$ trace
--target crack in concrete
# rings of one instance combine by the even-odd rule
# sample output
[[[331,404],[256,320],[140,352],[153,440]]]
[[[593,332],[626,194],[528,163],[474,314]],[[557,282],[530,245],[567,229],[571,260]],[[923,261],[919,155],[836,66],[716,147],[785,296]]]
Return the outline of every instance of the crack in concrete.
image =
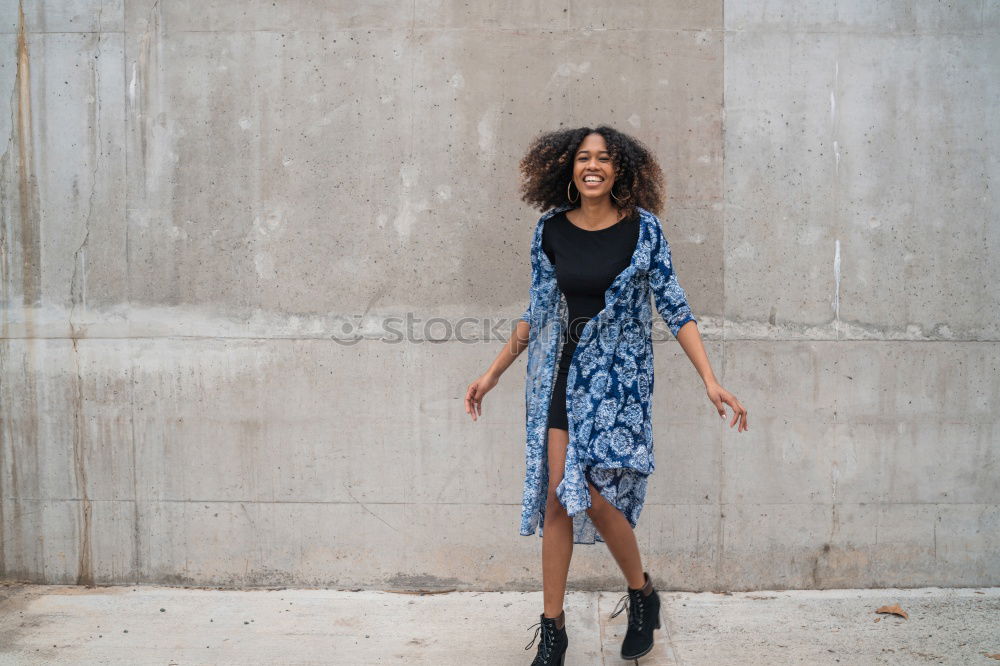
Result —
[[[398,533],[399,530],[370,509],[363,503],[359,500],[351,493],[350,488],[345,482],[343,485],[348,494],[354,501],[356,503],[377,519]]]
[[[99,144],[101,135],[100,124],[100,103],[101,99],[100,68],[102,34],[99,30],[96,35],[97,39],[96,51],[91,70],[94,102],[93,123],[93,139],[95,148],[92,153],[91,184],[87,211],[84,221],[85,232],[83,239],[73,255],[73,270],[70,286],[70,303],[69,322],[70,336],[74,338],[78,337],[77,327],[74,323],[74,315],[78,305],[86,306],[85,296],[86,286],[85,265],[83,281],[80,280],[81,265],[86,261],[85,249],[88,242],[94,211],[94,202],[97,189],[101,150]],[[103,2],[98,12],[98,31],[100,27],[103,9]]]

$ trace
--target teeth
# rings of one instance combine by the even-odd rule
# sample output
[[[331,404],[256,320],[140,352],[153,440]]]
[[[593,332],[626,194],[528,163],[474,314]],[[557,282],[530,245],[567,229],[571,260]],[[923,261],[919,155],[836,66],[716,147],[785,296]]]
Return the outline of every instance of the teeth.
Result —
[[[589,176],[584,178],[584,182],[602,182],[603,180],[602,178],[594,176]]]

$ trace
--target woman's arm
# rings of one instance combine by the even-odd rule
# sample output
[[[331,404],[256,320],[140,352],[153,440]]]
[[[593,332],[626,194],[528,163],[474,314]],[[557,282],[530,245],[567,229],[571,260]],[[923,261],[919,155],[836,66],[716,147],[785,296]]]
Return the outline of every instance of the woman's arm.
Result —
[[[739,422],[738,432],[748,429],[747,411],[736,398],[719,384],[712,369],[695,319],[687,301],[686,294],[678,282],[673,270],[670,248],[666,238],[658,226],[657,240],[651,263],[649,279],[657,309],[704,382],[709,399],[715,406],[721,418],[726,416],[724,404],[729,404],[735,413],[729,427]]]
[[[747,411],[735,396],[722,387],[716,379],[709,362],[697,325],[690,322],[681,327],[677,333],[676,338],[704,382],[709,400],[714,404],[721,418],[725,419],[726,415],[724,404],[728,404],[733,410],[733,419],[728,426],[732,427],[739,422],[738,431],[748,430]]]
[[[530,324],[534,301],[534,295],[529,288],[529,301],[526,309],[518,321],[513,333],[485,372],[468,386],[465,398],[466,413],[470,415],[474,421],[482,414],[482,400],[486,393],[496,386],[500,377],[528,345],[530,333]],[[538,280],[538,261],[534,251],[535,244],[533,240],[531,256],[531,284],[533,289]],[[539,239],[537,226],[535,239]]]
[[[529,322],[522,319],[518,321],[513,333],[485,373],[494,376],[498,379],[503,373],[514,361],[528,345],[530,326]]]
[[[697,324],[693,320],[688,323],[694,325],[683,325],[675,337],[707,387],[711,384],[718,383],[710,364]]]
[[[529,322],[522,319],[517,322],[515,330],[488,369],[468,386],[465,398],[465,412],[471,416],[474,421],[482,414],[482,400],[486,393],[493,389],[497,384],[501,375],[513,362],[528,345],[530,326]]]

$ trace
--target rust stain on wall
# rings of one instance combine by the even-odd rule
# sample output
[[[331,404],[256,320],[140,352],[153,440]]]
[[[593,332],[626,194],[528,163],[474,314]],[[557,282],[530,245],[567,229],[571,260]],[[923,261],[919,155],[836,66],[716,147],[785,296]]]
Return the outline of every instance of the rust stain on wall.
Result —
[[[15,79],[11,104],[12,127],[8,145],[13,146],[4,156],[3,183],[19,197],[11,220],[3,225],[2,254],[4,312],[3,347],[0,351],[0,368],[4,377],[13,380],[4,383],[0,396],[0,482],[9,479],[9,487],[0,487],[0,543],[11,546],[0,550],[0,574],[6,577],[14,575],[24,579],[44,579],[44,572],[39,568],[45,560],[41,525],[29,506],[43,501],[40,491],[41,467],[39,446],[40,416],[37,378],[44,374],[38,366],[38,341],[34,334],[34,309],[41,301],[41,251],[40,208],[32,131],[31,62],[23,4],[19,2]],[[77,386],[74,396],[76,423],[73,445],[73,454],[77,486],[82,495],[79,525],[78,584],[92,584],[91,507],[87,493],[84,449],[85,423],[82,407],[83,387],[75,338],[73,344]],[[16,291],[15,273],[20,276],[24,323],[24,342],[10,341],[6,312]],[[10,530],[2,528],[9,518]],[[23,353],[15,352],[23,344]]]
[[[31,126],[30,61],[25,26],[23,8],[19,2],[19,22],[17,44],[17,65],[15,85],[16,93],[16,125],[18,156],[18,172],[19,208],[22,260],[22,284],[23,302],[27,307],[39,302],[41,284],[40,275],[41,263],[39,223],[39,208],[36,204],[37,198],[37,179],[32,165],[33,145]],[[31,331],[30,306],[26,315],[26,326],[29,338]]]
[[[39,428],[35,368],[36,364],[32,305],[40,300],[40,240],[36,181],[31,160],[32,152],[30,83],[30,63],[23,7],[19,1],[19,20],[15,60],[17,64],[11,102],[11,134],[8,145],[16,145],[16,176],[11,175],[11,185],[15,179],[19,199],[16,211],[17,220],[3,221],[2,275],[4,306],[4,349],[0,357],[0,371],[7,380],[0,395],[0,453],[3,457],[1,471],[9,470],[10,488],[0,487],[0,544],[12,544],[10,551],[15,554],[14,562],[8,562],[5,554],[6,548],[0,548],[0,571],[6,576],[16,573],[27,579],[32,562],[39,562],[41,541],[26,535],[24,505],[18,500],[11,506],[5,501],[5,497],[22,498],[21,481],[35,484],[33,489],[27,489],[28,497],[38,497],[39,462],[38,441]],[[22,362],[12,369],[11,353],[14,347],[6,340],[8,334],[7,311],[10,304],[18,258],[21,262],[20,276],[26,340]],[[13,150],[4,153],[4,192],[7,196],[6,180]],[[19,377],[20,396],[11,391],[9,378]],[[10,515],[10,533],[3,529],[9,511]],[[20,418],[16,429],[13,418],[16,413]],[[20,251],[20,257],[13,255],[16,250]],[[32,546],[35,553],[27,553]]]
[[[73,439],[73,459],[76,484],[81,500],[79,504],[82,513],[79,520],[77,584],[94,586],[91,537],[92,525],[92,506],[88,496],[85,460],[85,445],[86,421],[84,416],[83,383],[77,339],[73,337],[72,341],[74,362],[76,366],[76,390],[73,395],[73,411],[75,415],[75,423]]]

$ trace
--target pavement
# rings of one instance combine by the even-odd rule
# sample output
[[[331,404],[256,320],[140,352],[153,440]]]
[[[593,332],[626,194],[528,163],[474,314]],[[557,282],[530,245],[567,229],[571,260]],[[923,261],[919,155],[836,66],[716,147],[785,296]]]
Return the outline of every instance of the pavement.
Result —
[[[542,592],[479,592],[359,591],[324,589],[267,589],[233,590],[155,586],[84,587],[7,584],[0,584],[0,664],[436,664],[529,665],[538,644],[525,651],[541,612]],[[765,591],[725,593],[661,592],[662,622],[653,651],[639,660],[639,665],[666,664],[1000,664],[1000,587]],[[625,664],[618,652],[626,624],[626,613],[608,618],[623,592],[573,592],[567,593],[565,608],[570,647],[565,664]],[[876,612],[880,607],[897,605],[907,616]]]

